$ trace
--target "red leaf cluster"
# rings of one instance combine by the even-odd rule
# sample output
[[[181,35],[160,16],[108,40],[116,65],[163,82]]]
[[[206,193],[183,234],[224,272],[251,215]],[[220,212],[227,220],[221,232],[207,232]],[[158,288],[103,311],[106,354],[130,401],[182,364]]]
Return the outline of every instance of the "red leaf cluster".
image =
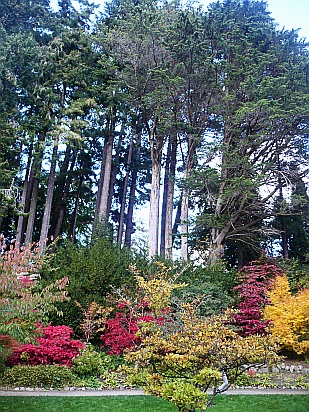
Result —
[[[136,304],[134,307],[130,307],[127,303],[123,301],[117,304],[117,308],[123,310],[123,312],[116,312],[115,317],[107,320],[104,333],[100,338],[102,341],[104,346],[109,349],[108,353],[111,354],[118,355],[123,353],[125,349],[128,349],[139,343],[140,340],[136,333],[139,331],[139,325],[143,323],[155,322],[156,324],[161,325],[167,320],[166,315],[169,313],[170,309],[168,308],[161,312],[162,314],[156,317],[154,315],[148,306],[148,302],[142,299],[140,303]]]
[[[20,365],[50,365],[54,364],[63,365],[70,367],[73,359],[80,353],[80,350],[84,348],[84,344],[81,341],[72,339],[73,329],[67,326],[49,326],[40,328],[39,332],[41,336],[36,338],[35,344],[32,343],[24,345],[19,349],[14,351],[7,359],[7,363],[9,366]]]
[[[131,347],[138,342],[138,338],[136,336],[138,329],[137,320],[133,317],[128,314],[117,312],[114,318],[107,320],[106,325],[106,330],[104,334],[100,338],[103,342],[104,346],[109,347],[109,354],[119,355],[126,349]]]
[[[233,289],[238,293],[239,301],[237,314],[233,315],[233,324],[238,327],[238,333],[243,336],[247,336],[255,334],[265,335],[269,321],[263,319],[262,310],[267,303],[267,298],[266,293],[270,286],[272,281],[277,275],[282,274],[282,269],[275,265],[264,261],[264,258],[256,261],[252,261],[249,265],[244,267],[240,272],[239,276],[240,284]]]

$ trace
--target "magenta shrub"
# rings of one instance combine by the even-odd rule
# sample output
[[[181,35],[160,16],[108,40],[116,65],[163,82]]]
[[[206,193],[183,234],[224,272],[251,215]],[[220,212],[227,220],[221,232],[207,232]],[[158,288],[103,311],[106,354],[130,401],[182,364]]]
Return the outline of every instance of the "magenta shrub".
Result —
[[[128,314],[117,312],[114,318],[107,320],[106,325],[106,330],[104,334],[100,338],[102,341],[104,346],[109,348],[109,354],[119,355],[126,349],[132,347],[138,340],[136,336],[138,329],[137,323],[136,319],[132,317]]]
[[[275,265],[265,261],[265,257],[263,255],[261,260],[253,261],[242,269],[239,274],[240,284],[234,288],[238,295],[239,302],[237,307],[238,313],[233,316],[233,324],[238,327],[238,333],[244,336],[256,334],[265,335],[269,321],[263,320],[262,311],[267,302],[266,293],[272,281],[277,275],[282,274],[282,269]]]
[[[41,327],[38,332],[41,336],[37,337],[34,343],[23,345],[19,349],[14,351],[11,356],[8,357],[6,362],[8,366],[21,365],[54,365],[52,364],[71,366],[72,361],[80,352],[80,350],[84,348],[84,344],[81,341],[72,339],[73,329],[67,326],[49,326],[45,327]]]

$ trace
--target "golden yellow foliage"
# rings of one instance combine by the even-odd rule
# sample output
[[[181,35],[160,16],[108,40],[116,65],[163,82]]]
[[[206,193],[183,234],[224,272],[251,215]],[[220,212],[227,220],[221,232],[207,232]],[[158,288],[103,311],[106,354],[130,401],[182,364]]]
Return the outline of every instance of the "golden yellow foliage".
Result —
[[[309,289],[304,289],[300,291],[295,295],[291,294],[288,278],[284,275],[276,278],[272,287],[268,294],[270,304],[265,307],[264,312],[264,318],[270,321],[270,330],[272,335],[277,339],[279,344],[284,348],[295,352],[298,354],[306,354],[309,350]]]

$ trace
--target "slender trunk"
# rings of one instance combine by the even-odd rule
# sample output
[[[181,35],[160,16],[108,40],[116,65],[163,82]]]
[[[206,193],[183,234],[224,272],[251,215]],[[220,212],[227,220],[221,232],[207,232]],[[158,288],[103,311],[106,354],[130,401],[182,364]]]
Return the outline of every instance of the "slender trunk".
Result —
[[[55,238],[59,236],[60,233],[56,234],[56,227],[59,223],[59,218],[63,217],[64,214],[62,210],[66,208],[66,199],[64,199],[67,186],[68,179],[68,170],[70,162],[72,150],[70,146],[67,144],[64,160],[61,166],[58,177],[55,180],[55,197],[53,206],[51,222],[49,231],[49,235]],[[72,166],[71,169],[72,172]]]
[[[45,206],[44,207],[44,211],[41,230],[40,237],[40,253],[43,253],[46,248],[46,243],[47,239],[51,215],[52,203],[54,188],[55,178],[56,172],[56,168],[58,149],[58,137],[56,137],[54,144],[51,162],[50,171],[47,190]]]
[[[96,200],[95,211],[94,218],[94,222],[93,226],[95,231],[99,218],[99,213],[101,197],[104,179],[105,164],[106,160],[107,146],[105,143],[102,152],[102,158],[101,162],[100,175],[98,183],[98,190]]]
[[[70,176],[67,177],[67,179],[65,183],[65,186],[63,190],[63,194],[57,220],[53,234],[51,233],[56,240],[60,235],[63,222],[66,210],[67,202],[72,181],[72,177],[69,177],[73,174],[70,173]],[[72,160],[70,168],[70,172],[72,172],[73,172],[75,164],[76,159],[76,155],[75,154]]]
[[[28,157],[25,175],[25,178],[23,187],[23,191],[20,205],[21,213],[18,218],[17,230],[16,239],[16,244],[20,246],[21,245],[23,244],[25,235],[26,224],[27,220],[27,216],[25,215],[26,211],[26,202],[28,195],[28,191],[30,190],[29,179],[31,163],[32,152],[33,148],[33,144],[31,144]]]
[[[113,117],[110,123],[110,129],[108,139],[106,142],[106,154],[104,172],[103,179],[103,183],[100,197],[99,202],[98,219],[96,224],[102,224],[107,223],[108,219],[109,212],[108,208],[109,192],[111,174],[112,164],[112,157],[115,127],[115,121]]]
[[[166,160],[164,179],[163,188],[162,204],[161,215],[161,228],[160,249],[160,254],[161,256],[165,256],[165,240],[166,240],[165,236],[166,228],[167,210],[167,206],[168,188],[169,184],[170,174],[169,168],[170,168],[171,146],[171,137],[170,137],[168,145]]]
[[[127,212],[126,220],[125,239],[125,244],[129,249],[131,246],[131,241],[133,229],[133,214],[136,195],[135,197],[136,186],[137,184],[138,169],[139,168],[135,167],[132,172],[131,179],[131,184],[130,188],[128,205]],[[139,164],[140,155],[141,147],[141,133],[138,133],[137,142],[137,149],[135,157],[136,157],[136,163]]]
[[[194,137],[190,136],[188,138],[188,152],[185,166],[184,177],[184,185],[182,193],[181,212],[181,253],[183,261],[188,261],[189,256],[188,249],[188,238],[189,226],[188,222],[189,216],[189,196],[190,192],[189,188],[187,184],[187,179],[189,178],[194,162],[194,156],[195,152],[196,144]]]
[[[219,260],[221,260],[224,256],[224,247],[227,234],[231,226],[231,222],[227,222],[223,229],[217,227],[213,227],[211,233],[211,244],[209,250],[209,260],[210,266],[214,264]],[[227,164],[228,162],[225,154],[223,152],[222,158],[221,173],[219,190],[215,208],[215,218],[218,219],[220,218],[224,208],[225,204],[224,196],[228,180],[228,169]],[[230,146],[234,136],[227,125],[224,132],[224,144],[226,147],[226,151]]]
[[[160,162],[154,161],[153,160],[152,169],[151,194],[150,199],[149,224],[149,236],[148,241],[149,253],[149,257],[151,258],[158,254],[159,217],[159,212],[160,190],[160,180],[161,166]]]
[[[43,148],[46,135],[46,132],[41,132],[38,137],[36,152],[34,155],[33,163],[29,174],[28,185],[25,197],[25,205],[24,212],[29,214],[28,218],[26,218],[23,224],[26,228],[22,227],[22,231],[26,230],[25,239],[25,244],[31,244],[33,240],[34,225],[35,225],[36,210],[38,198],[38,194],[39,182],[37,176],[41,169],[43,160],[43,156],[44,152]]]
[[[28,218],[26,231],[25,240],[25,244],[28,245],[32,243],[33,241],[33,235],[35,220],[36,214],[36,210],[38,198],[39,180],[38,182],[37,176],[33,178],[32,190],[32,194],[30,206],[30,210]]]
[[[79,202],[81,191],[83,181],[84,177],[82,174],[80,177],[79,184],[76,197],[73,215],[73,219],[71,233],[71,240],[72,244],[75,244],[76,234],[77,224],[78,212],[79,206]]]
[[[172,237],[173,244],[178,232],[178,228],[180,224],[181,218],[181,209],[182,199],[181,197],[177,205],[176,213],[174,222],[172,230],[172,234],[173,238]]]
[[[176,166],[177,144],[177,139],[175,135],[170,138],[168,150],[166,170],[164,182],[164,190],[162,206],[161,233],[161,244],[160,253],[169,259],[172,259],[172,254],[173,236],[172,232],[173,226],[172,218],[173,220],[173,204],[174,196],[175,176]]]
[[[117,146],[116,151],[112,165],[110,181],[109,190],[108,207],[107,205],[108,215],[110,213],[113,197],[114,197],[115,185],[117,177],[117,173],[119,172],[119,164],[120,154],[123,137],[123,129],[120,133]]]
[[[159,212],[160,190],[161,166],[162,151],[164,144],[164,135],[156,134],[157,125],[159,120],[157,114],[155,114],[153,123],[151,127],[147,121],[146,126],[148,132],[151,156],[152,164],[152,176],[150,200],[149,213],[149,221],[148,244],[148,255],[150,259],[158,254],[159,226]]]
[[[130,167],[132,159],[133,143],[133,132],[131,135],[127,160],[126,174],[125,176],[123,188],[123,192],[120,211],[119,223],[117,241],[118,245],[121,247],[122,243],[122,239],[124,222],[125,215],[126,197],[129,179],[130,171]]]
[[[185,187],[184,187],[182,192],[181,213],[181,219],[180,217],[181,223],[181,254],[182,258],[184,261],[188,261],[189,256],[188,251],[188,215],[189,193],[189,189]],[[186,179],[189,175],[187,171],[186,172],[185,170],[184,179]]]

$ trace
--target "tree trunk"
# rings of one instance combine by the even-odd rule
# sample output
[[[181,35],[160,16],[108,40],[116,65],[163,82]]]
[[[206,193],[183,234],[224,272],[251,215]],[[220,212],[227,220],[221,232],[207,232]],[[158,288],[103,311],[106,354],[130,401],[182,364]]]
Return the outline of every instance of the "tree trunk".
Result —
[[[72,244],[75,244],[76,236],[77,220],[78,216],[79,202],[82,185],[84,177],[82,174],[80,177],[79,184],[76,197],[73,215],[73,219],[71,231],[71,240]]]
[[[172,235],[173,217],[173,203],[174,197],[175,175],[176,165],[177,143],[177,139],[174,134],[169,141],[165,173],[164,182],[164,187],[162,207],[161,222],[161,237],[160,254],[164,256],[168,259],[172,259],[172,251],[173,239]]]
[[[26,203],[28,195],[29,189],[30,191],[29,179],[31,163],[33,144],[31,144],[28,157],[25,175],[25,179],[24,181],[22,197],[20,205],[21,213],[18,218],[17,230],[16,239],[16,243],[19,247],[20,246],[22,245],[24,241],[25,233],[27,218],[25,215],[26,211]]]
[[[159,228],[159,212],[160,190],[161,166],[162,152],[164,144],[164,136],[156,132],[158,121],[159,119],[156,113],[151,127],[146,120],[146,127],[148,132],[151,156],[152,164],[152,175],[151,188],[149,212],[149,221],[148,244],[148,256],[150,259],[158,254]]]
[[[40,253],[43,253],[46,248],[46,243],[48,235],[51,213],[53,195],[56,171],[56,167],[58,150],[58,135],[55,140],[53,150],[51,162],[50,171],[47,190],[45,206],[44,207],[44,211],[40,236]]]
[[[61,166],[58,177],[55,180],[55,198],[52,212],[51,225],[50,223],[49,235],[55,238],[59,236],[60,232],[56,228],[59,224],[61,219],[60,231],[61,229],[62,221],[64,214],[63,210],[65,210],[67,201],[67,193],[65,193],[67,189],[68,181],[69,179],[69,187],[71,182],[68,176],[68,170],[71,158],[72,148],[67,144],[64,160]],[[73,171],[71,162],[70,170]],[[75,155],[73,159],[73,165],[75,160]]]
[[[43,156],[44,151],[43,148],[46,135],[46,132],[42,132],[38,134],[38,139],[36,143],[36,148],[33,159],[33,163],[29,175],[28,180],[26,184],[27,188],[25,194],[25,203],[23,209],[24,213],[29,214],[29,216],[24,216],[18,223],[18,233],[20,237],[20,241],[19,245],[23,243],[24,232],[26,232],[24,242],[26,244],[31,244],[33,240],[33,234],[35,221],[38,193],[38,189],[39,183],[36,175],[40,172],[42,166]]]
[[[108,215],[111,209],[113,197],[114,197],[115,186],[118,170],[119,172],[119,163],[120,153],[123,137],[123,130],[121,130],[118,140],[118,142],[115,155],[112,164],[111,174],[110,179],[109,190],[108,207],[107,205]]]
[[[109,212],[108,207],[109,194],[110,182],[112,166],[112,156],[115,130],[115,120],[113,117],[110,121],[109,135],[106,144],[106,153],[104,169],[103,180],[102,188],[99,201],[99,208],[97,212],[97,219],[96,226],[95,230],[101,225],[107,224]],[[101,185],[101,183],[98,184]]]
[[[158,246],[159,224],[159,211],[160,189],[160,180],[161,166],[160,162],[153,160],[152,165],[152,170],[151,193],[150,197],[149,218],[149,233],[148,238],[149,258],[151,258],[158,254]]]
[[[176,213],[173,226],[172,231],[173,238],[172,239],[174,245],[174,239],[175,241],[178,232],[178,228],[180,224],[181,216],[181,210],[182,198],[179,199],[177,206]]]
[[[38,198],[38,194],[39,182],[37,178],[38,177],[33,177],[33,181],[31,195],[30,210],[28,218],[26,231],[25,240],[25,244],[28,245],[32,243],[33,241],[33,235],[35,220],[36,214],[36,210]]]
[[[137,182],[138,171],[137,167],[135,167],[132,172],[131,179],[131,183],[129,195],[129,200],[128,204],[126,220],[125,239],[125,245],[129,248],[131,247],[131,243],[133,228],[133,215],[135,200],[135,194]],[[138,164],[139,163],[141,147],[141,131],[137,136],[137,149],[135,157],[136,157],[136,163]]]
[[[118,245],[121,247],[122,243],[122,239],[124,223],[125,214],[126,198],[127,191],[130,172],[130,167],[132,159],[133,143],[133,130],[130,139],[128,155],[127,160],[126,173],[124,181],[122,198],[120,212],[119,223],[117,241]]]
[[[189,188],[187,184],[187,179],[189,178],[194,162],[194,156],[195,152],[196,144],[194,137],[190,136],[188,138],[188,152],[185,166],[184,177],[184,185],[182,193],[181,212],[181,253],[183,261],[188,261],[189,257],[188,250],[188,238],[189,226],[188,222],[189,216],[189,196],[190,192]]]
[[[54,233],[50,233],[51,237],[53,235],[54,239],[57,239],[60,235],[63,222],[66,210],[70,187],[72,182],[72,173],[70,173],[70,174],[67,178],[63,191],[63,193],[57,219],[54,231]],[[72,160],[70,168],[70,172],[73,172],[75,164],[76,159],[76,155],[74,153],[74,156]],[[53,246],[52,251],[52,253],[55,249]]]
[[[99,218],[99,213],[101,197],[104,179],[104,175],[106,158],[107,148],[107,144],[104,144],[104,146],[102,152],[102,158],[101,162],[100,175],[98,183],[98,190],[96,200],[95,212],[94,217],[93,231],[95,231]]]

